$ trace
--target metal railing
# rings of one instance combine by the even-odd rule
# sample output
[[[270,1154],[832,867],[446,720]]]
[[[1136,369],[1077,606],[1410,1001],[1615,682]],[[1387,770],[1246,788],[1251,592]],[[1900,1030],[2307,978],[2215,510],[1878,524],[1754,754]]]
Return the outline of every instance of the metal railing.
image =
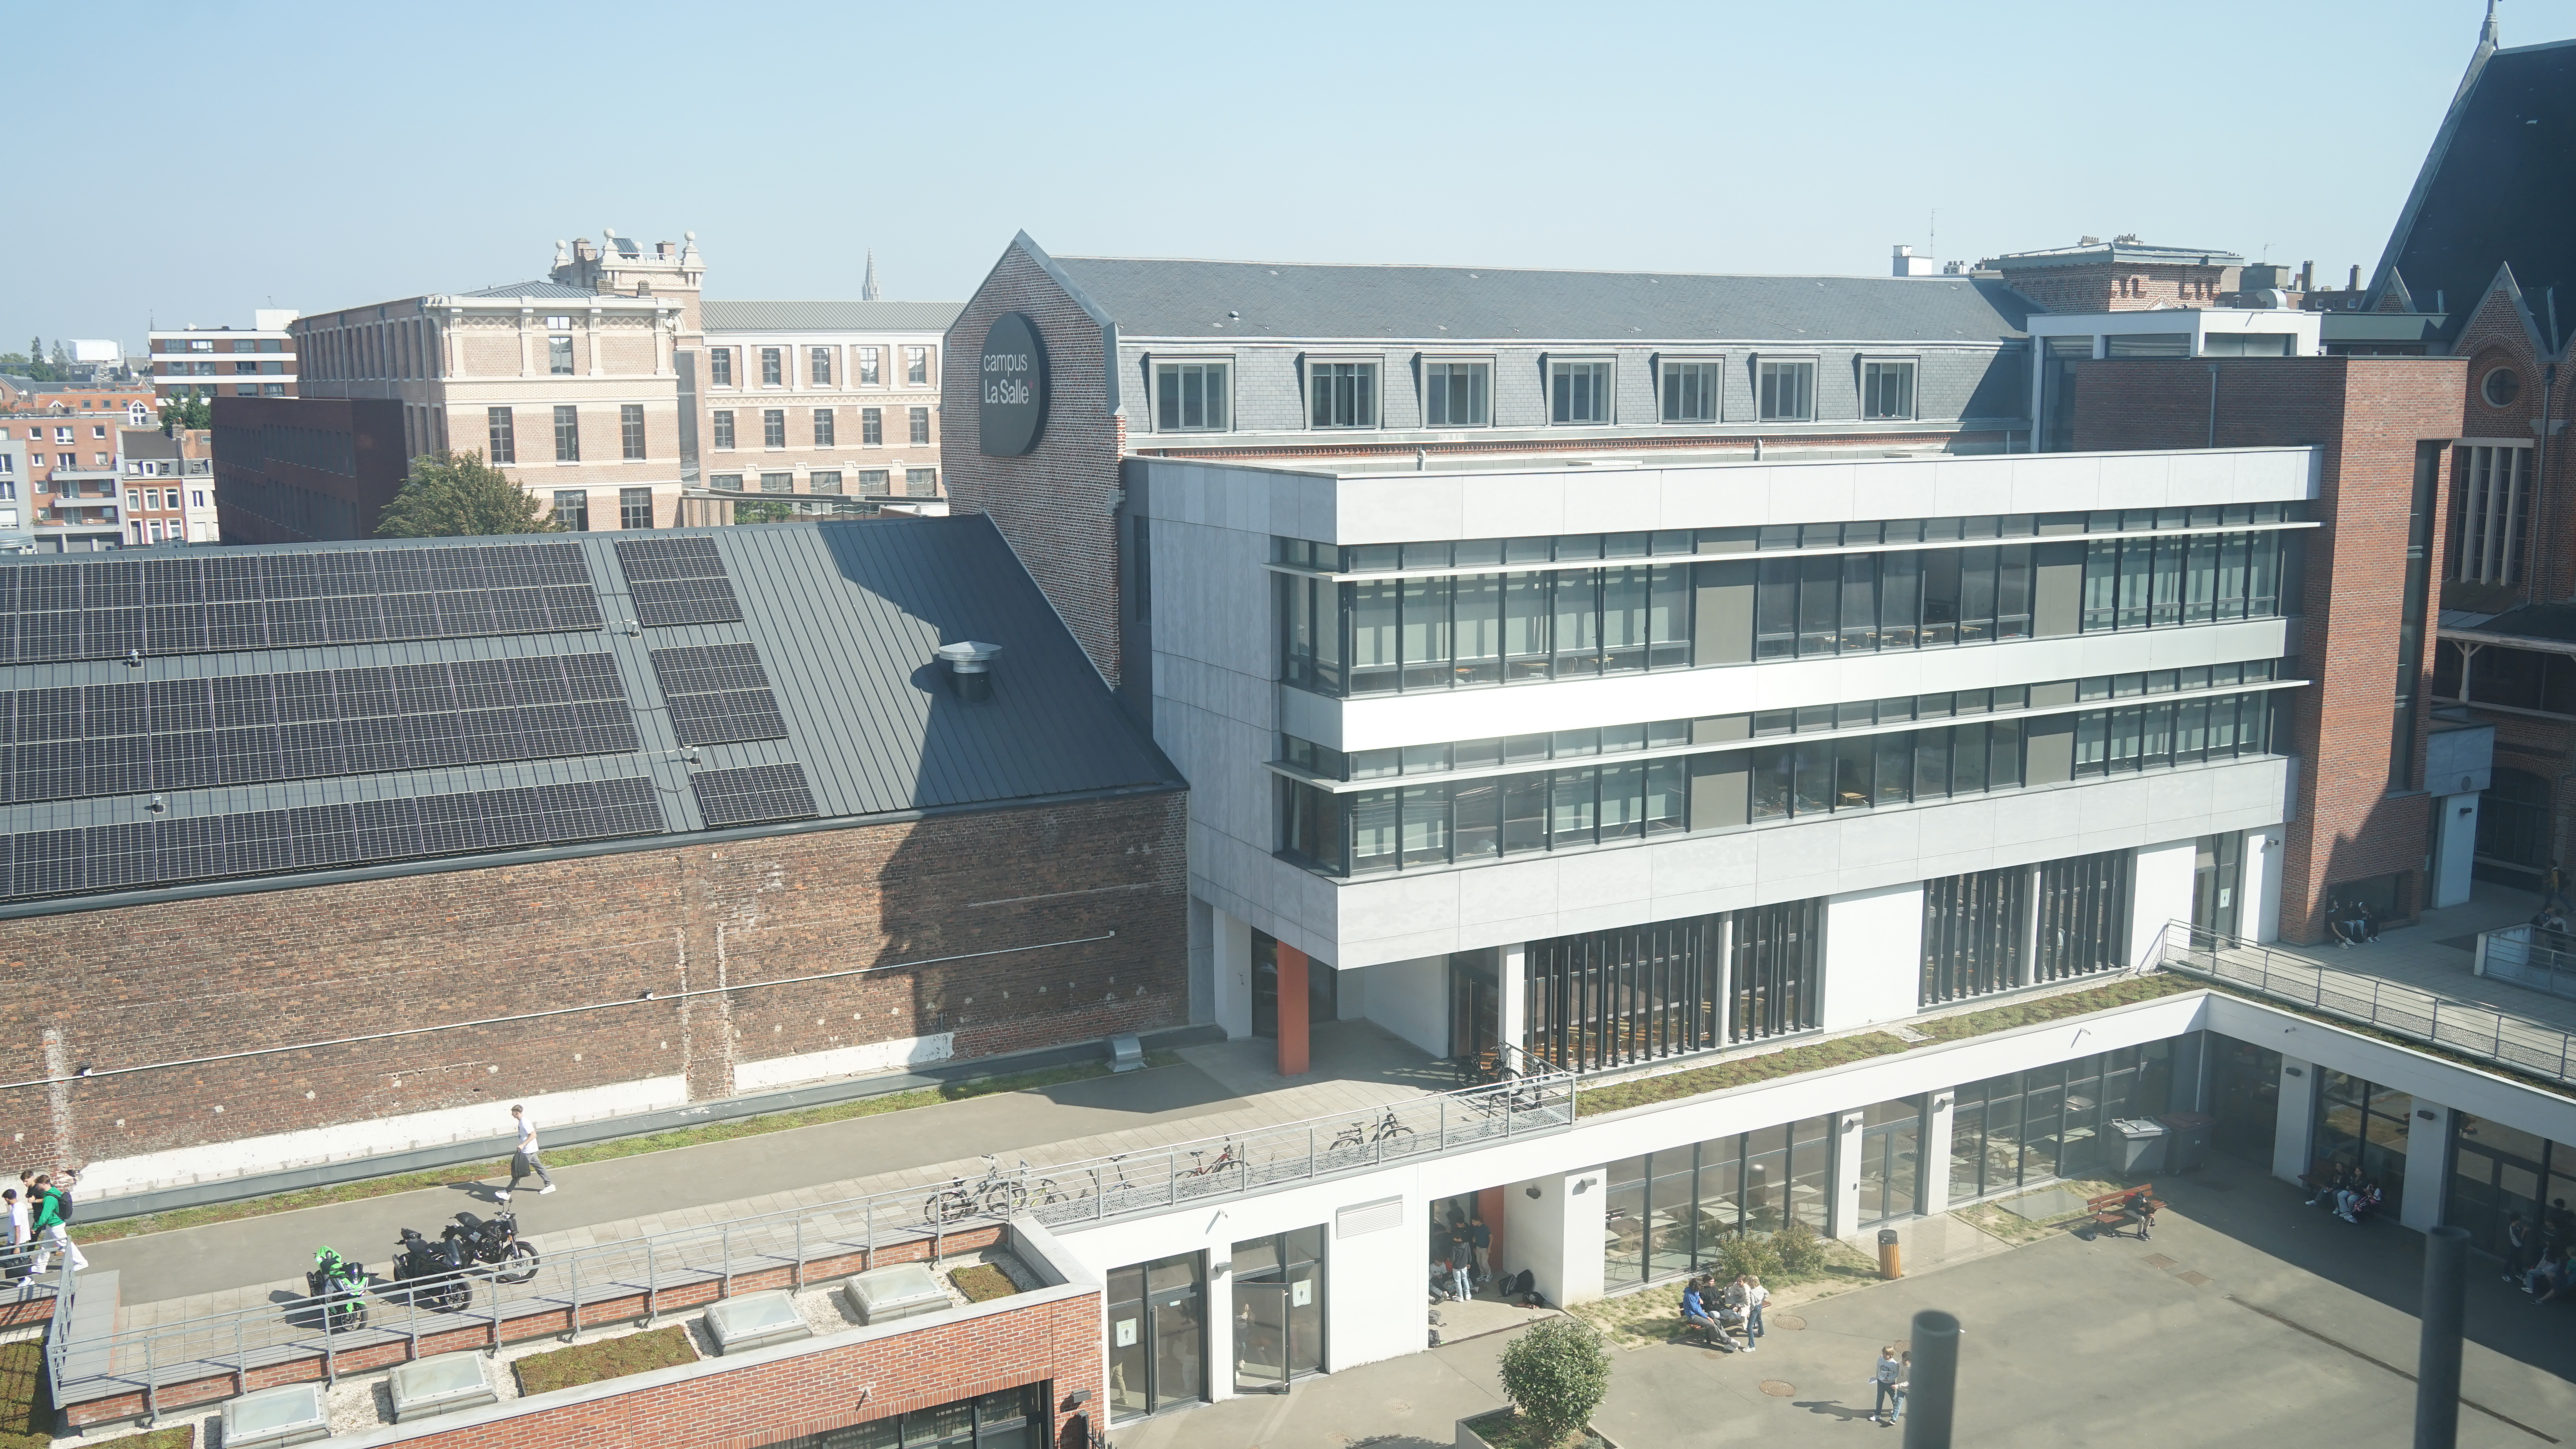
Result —
[[[419,1356],[423,1340],[443,1340],[433,1352],[580,1332],[585,1313],[646,1318],[735,1293],[741,1285],[802,1287],[807,1279],[845,1276],[925,1241],[931,1258],[959,1234],[984,1234],[1023,1213],[1053,1228],[1076,1227],[1197,1202],[1248,1195],[1571,1127],[1576,1112],[1572,1077],[1553,1074],[1509,1080],[1375,1107],[1358,1119],[1336,1116],[1059,1165],[992,1167],[981,1180],[895,1189],[807,1208],[566,1250],[547,1250],[527,1281],[504,1284],[488,1266],[467,1271],[472,1294],[464,1306],[446,1313],[404,1299],[405,1286],[377,1280],[364,1325],[349,1325],[310,1296],[81,1337],[66,1314],[47,1342],[56,1402],[76,1412],[80,1404],[139,1397],[146,1417],[158,1415],[163,1392],[184,1385],[174,1402],[203,1404],[244,1391],[255,1373],[266,1384],[370,1370]]]
[[[2162,968],[2239,987],[2325,1015],[2365,1025],[2567,1085],[2576,1085],[2576,1037],[2546,1024],[2469,1003],[2445,999],[2404,983],[2339,970],[2174,920],[2162,929],[2155,957]]]
[[[2561,931],[2544,931],[2528,923],[2481,933],[2477,941],[2474,972],[2567,999],[2576,1000],[2576,939]]]

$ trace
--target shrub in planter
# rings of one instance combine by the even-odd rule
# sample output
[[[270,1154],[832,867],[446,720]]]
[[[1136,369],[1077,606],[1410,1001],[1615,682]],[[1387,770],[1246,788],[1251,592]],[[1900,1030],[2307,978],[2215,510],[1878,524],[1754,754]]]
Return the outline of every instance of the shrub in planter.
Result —
[[[1554,1444],[1583,1428],[1606,1394],[1611,1364],[1596,1332],[1578,1320],[1562,1316],[1540,1323],[1518,1337],[1504,1352],[1498,1365],[1503,1392],[1520,1416],[1536,1431],[1541,1443]]]
[[[1740,1234],[1725,1239],[1718,1247],[1719,1277],[1730,1280],[1737,1277],[1774,1278],[1779,1277],[1781,1264],[1771,1238]]]
[[[1784,1275],[1804,1277],[1822,1273],[1828,1261],[1828,1244],[1804,1221],[1792,1221],[1771,1237],[1768,1244],[1778,1260],[1780,1270]]]

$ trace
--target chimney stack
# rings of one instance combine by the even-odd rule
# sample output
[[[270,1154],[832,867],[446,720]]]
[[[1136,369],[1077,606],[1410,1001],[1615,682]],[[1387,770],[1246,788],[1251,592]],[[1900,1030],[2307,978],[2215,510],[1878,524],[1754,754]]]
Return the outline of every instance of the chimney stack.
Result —
[[[992,694],[991,663],[1004,646],[975,640],[941,645],[936,651],[937,657],[947,665],[951,689],[962,703],[973,704],[988,701]]]

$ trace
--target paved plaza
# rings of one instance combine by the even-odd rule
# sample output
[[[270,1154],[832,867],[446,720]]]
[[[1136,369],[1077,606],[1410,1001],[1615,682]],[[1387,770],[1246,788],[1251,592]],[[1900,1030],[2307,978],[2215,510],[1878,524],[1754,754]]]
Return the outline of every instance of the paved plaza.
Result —
[[[1897,1443],[1898,1433],[1870,1426],[1867,1375],[1879,1345],[1902,1339],[1913,1312],[1934,1307],[1958,1314],[1965,1325],[1956,1443],[1988,1449],[2046,1449],[2129,1440],[2175,1446],[2403,1446],[2411,1441],[2422,1238],[2391,1223],[2355,1229],[2302,1205],[2293,1189],[2243,1165],[2218,1159],[2191,1177],[2160,1185],[2173,1205],[2149,1242],[2053,1233],[2018,1249],[1955,1247],[1947,1266],[1795,1307],[1754,1356],[1665,1344],[1614,1353],[1613,1388],[1596,1424],[1626,1449],[1743,1444]],[[1119,1428],[1119,1449],[1426,1449],[1454,1442],[1453,1419],[1501,1404],[1495,1365],[1512,1329],[1296,1385],[1287,1393],[1230,1400]],[[2471,1275],[2464,1386],[2459,1444],[2476,1449],[2531,1449],[2568,1439],[2576,1414],[2576,1306],[2537,1307],[2486,1269]]]

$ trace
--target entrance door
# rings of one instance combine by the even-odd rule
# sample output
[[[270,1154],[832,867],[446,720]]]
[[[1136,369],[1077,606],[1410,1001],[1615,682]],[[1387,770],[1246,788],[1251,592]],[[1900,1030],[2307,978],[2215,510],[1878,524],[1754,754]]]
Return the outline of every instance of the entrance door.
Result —
[[[1234,1292],[1236,1307],[1235,1342],[1235,1388],[1240,1394],[1263,1390],[1286,1392],[1289,1376],[1289,1285],[1284,1282],[1238,1282]]]
[[[1464,1081],[1491,1080],[1496,1075],[1499,1034],[1499,995],[1497,951],[1485,950],[1452,954],[1449,959],[1450,1014],[1449,1037],[1451,1054]]]
[[[1917,1209],[1920,1168],[1921,1097],[1876,1104],[1866,1109],[1859,1179],[1859,1213],[1862,1227],[1913,1215]]]
[[[1109,1274],[1108,1351],[1110,1404],[1113,1419],[1130,1419],[1205,1397],[1203,1279],[1200,1255],[1193,1253],[1114,1270]]]
[[[2240,937],[2243,831],[2200,837],[2196,847],[2192,924],[2196,928],[2229,938]]]
[[[1234,1243],[1233,1247],[1235,1318],[1234,1327],[1235,1385],[1238,1392],[1285,1391],[1293,1379],[1321,1371],[1323,1357],[1324,1231],[1321,1225]]]
[[[1278,968],[1277,939],[1255,929],[1251,934],[1252,1010],[1251,1032],[1254,1037],[1276,1039],[1279,1035]]]

